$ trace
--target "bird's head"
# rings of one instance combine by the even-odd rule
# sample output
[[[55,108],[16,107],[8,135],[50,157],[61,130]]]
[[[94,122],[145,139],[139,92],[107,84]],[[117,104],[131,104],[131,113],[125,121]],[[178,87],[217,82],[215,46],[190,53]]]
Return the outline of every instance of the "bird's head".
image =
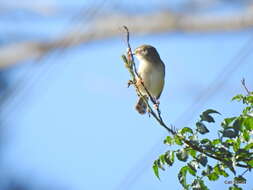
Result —
[[[143,45],[135,49],[134,53],[133,53],[137,58],[139,60],[154,61],[160,61],[160,57],[157,51],[153,46],[149,45]]]

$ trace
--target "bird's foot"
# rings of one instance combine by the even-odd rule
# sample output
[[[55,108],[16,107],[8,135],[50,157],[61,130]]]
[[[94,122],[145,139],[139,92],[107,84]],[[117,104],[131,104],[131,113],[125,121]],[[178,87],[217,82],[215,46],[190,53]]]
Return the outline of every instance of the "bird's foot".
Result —
[[[138,88],[142,88],[142,84],[144,84],[144,82],[142,78],[140,77],[138,77],[136,81],[136,85]]]
[[[133,86],[134,82],[131,80],[129,80],[127,84],[128,89],[132,84]]]
[[[158,110],[159,108],[160,103],[158,99],[154,97],[153,99],[155,103],[154,102],[153,108],[154,106],[154,109]]]
[[[151,111],[148,107],[147,109],[147,112],[149,117],[151,117]]]

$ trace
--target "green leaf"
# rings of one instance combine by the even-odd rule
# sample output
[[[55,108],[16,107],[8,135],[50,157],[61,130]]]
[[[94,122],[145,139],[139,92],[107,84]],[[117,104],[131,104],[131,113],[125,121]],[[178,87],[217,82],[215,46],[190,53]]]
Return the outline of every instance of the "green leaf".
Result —
[[[187,150],[190,155],[194,158],[196,157],[196,150],[192,149],[188,149],[190,150]]]
[[[201,134],[204,134],[209,132],[209,131],[205,125],[201,122],[198,122],[196,123],[197,129],[195,130]]]
[[[252,109],[252,107],[250,106],[246,106],[243,110],[243,112],[245,115],[251,111]]]
[[[239,149],[241,144],[240,139],[241,138],[237,138],[235,142],[234,140],[233,147],[234,152],[237,152]]]
[[[197,140],[190,140],[190,142],[192,145],[199,146],[199,141]]]
[[[199,142],[202,144],[206,144],[210,145],[211,143],[211,141],[209,139],[205,138],[206,139],[203,139]]]
[[[194,180],[191,186],[192,188],[192,190],[208,190],[207,186],[205,185],[203,180],[201,179],[194,179]]]
[[[249,111],[251,112],[247,113],[247,116],[253,118],[253,111]]]
[[[176,135],[177,136],[174,136],[175,143],[178,145],[183,145],[183,143],[180,137]]]
[[[252,94],[248,96],[247,95],[246,99],[248,103],[253,104],[253,95]]]
[[[229,176],[228,173],[226,173],[224,166],[220,164],[218,164],[214,167],[214,171],[219,175],[223,175],[221,176],[228,177]]]
[[[163,153],[161,156],[160,154],[159,160],[160,160],[162,164],[165,164],[165,155]]]
[[[253,149],[253,143],[249,143],[251,144],[247,144],[244,148],[246,150],[248,150]]]
[[[243,138],[247,143],[250,139],[250,135],[248,130],[244,130],[243,133]]]
[[[238,152],[237,150],[236,155],[237,161],[241,161],[248,160],[252,154],[248,151],[244,149],[238,149]]]
[[[160,158],[157,160],[157,164],[158,168],[162,169],[164,172],[165,168],[163,166],[163,164]]]
[[[196,176],[196,172],[198,172],[194,170],[190,167],[188,167],[188,171],[191,175]]]
[[[229,190],[244,190],[236,185],[235,185],[231,187],[229,187]]]
[[[204,155],[203,154],[199,154],[197,157],[197,161],[203,166],[205,167],[208,161],[207,157]]]
[[[227,146],[232,146],[235,141],[236,140],[231,139],[227,139],[226,141],[222,143],[224,146],[229,147]]]
[[[176,154],[176,155],[178,159],[179,160],[184,162],[187,161],[188,158],[188,154],[186,150],[184,149],[180,149],[182,150],[178,150]]]
[[[219,165],[217,165],[219,164],[215,165],[213,169],[215,172],[216,173],[219,175],[220,173],[219,169]]]
[[[253,129],[253,118],[251,117],[247,117],[249,118],[244,119],[243,124],[246,128],[247,130],[252,131]]]
[[[237,95],[232,98],[232,101],[236,100],[239,101],[240,101],[245,97],[241,94]]]
[[[221,140],[219,139],[215,139],[210,143],[215,146],[215,145],[220,144],[221,144]]]
[[[206,115],[213,114],[217,114],[221,115],[219,112],[213,109],[209,109],[205,111],[201,114],[204,115],[202,114]]]
[[[183,135],[186,133],[190,133],[193,134],[193,130],[192,129],[188,127],[184,127],[183,129],[179,130],[179,133]]]
[[[163,170],[165,170],[165,168],[163,167],[166,163],[165,159],[165,155],[163,154],[161,155],[160,155],[159,159],[157,161],[158,167]]]
[[[244,108],[242,113],[244,114],[242,115],[250,116],[250,115],[252,108],[253,107],[249,106]]]
[[[174,151],[168,151],[165,153],[165,157],[164,158],[166,163],[170,166],[172,166],[174,162]]]
[[[188,169],[188,168],[189,167],[185,166],[181,168],[178,174],[178,179],[180,183],[181,183],[184,188],[188,189],[188,186],[186,182],[186,176]]]
[[[238,133],[239,132],[237,132],[233,129],[226,129],[223,131],[222,132],[223,137],[233,138],[237,137]]]
[[[246,180],[247,181],[242,175],[238,175],[240,176],[234,178],[234,182],[237,184],[246,184]]]
[[[213,172],[207,176],[210,181],[215,181],[219,179],[219,175],[217,173]]]
[[[194,160],[193,160],[187,164],[188,166],[188,170],[191,175],[195,176],[198,168],[199,166],[198,162]]]
[[[211,173],[213,170],[212,166],[208,165],[206,169],[202,171],[202,176],[206,176],[210,174],[211,174]]]
[[[153,165],[153,171],[157,178],[160,180],[159,174],[159,170],[157,160],[156,160]]]
[[[247,164],[251,166],[252,168],[253,166],[253,160],[252,160],[247,163]]]
[[[242,118],[238,118],[234,121],[233,125],[233,129],[237,131],[241,131],[243,129],[242,126],[243,122]]]
[[[200,115],[201,121],[214,122],[215,122],[214,118],[212,116],[208,115]]]
[[[221,126],[225,128],[229,127],[229,125],[238,117],[232,117],[228,118],[225,118],[221,124]]]
[[[215,122],[213,118],[210,114],[215,114],[213,113],[220,114],[218,111],[211,109],[209,109],[205,111],[200,115],[201,121],[214,122]]]
[[[236,174],[236,172],[234,168],[235,162],[234,158],[231,159],[231,160],[226,163],[226,165],[235,176]]]
[[[174,138],[170,137],[172,136],[167,136],[165,140],[164,139],[164,144],[173,145],[174,143]]]

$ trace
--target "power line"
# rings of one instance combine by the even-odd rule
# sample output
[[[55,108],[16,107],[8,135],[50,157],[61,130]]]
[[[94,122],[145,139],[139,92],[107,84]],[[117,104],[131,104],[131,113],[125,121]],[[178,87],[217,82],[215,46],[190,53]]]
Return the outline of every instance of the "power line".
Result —
[[[23,76],[21,80],[17,80],[17,82],[12,85],[13,87],[6,91],[0,98],[0,113],[2,117],[6,119],[10,114],[9,112],[14,111],[14,109],[10,109],[24,103],[23,99],[26,97],[29,92],[29,88],[30,89],[44,76],[49,73],[52,69],[52,65],[57,65],[54,63],[50,63],[52,64],[48,65],[42,69],[38,72],[33,74],[33,77],[30,76],[31,68],[24,72]],[[81,19],[81,15],[85,14],[86,12],[85,17],[82,17],[82,21],[76,30],[82,30],[89,20],[89,23],[96,16],[107,1],[108,0],[101,0],[103,1],[99,1],[96,5],[90,6],[87,9],[85,6],[80,9],[79,13],[72,17],[70,20],[71,23],[75,21],[77,18]],[[59,43],[61,43],[63,48],[54,51],[45,56],[43,56],[36,60],[34,64],[43,63],[42,61],[45,59],[48,59],[57,53],[57,57],[65,53],[67,45],[72,42],[70,41],[65,41],[63,40]],[[72,40],[79,40],[80,38],[81,37],[75,36],[74,36]],[[7,106],[10,111],[6,111]],[[65,67],[66,66],[67,62],[64,62]],[[84,24],[83,20],[87,20]],[[24,83],[29,80],[29,83]],[[4,113],[5,115],[2,114]]]
[[[202,106],[206,102],[213,98],[225,84],[225,83],[229,81],[232,75],[239,67],[246,63],[246,59],[252,54],[253,40],[253,35],[250,38],[238,52],[218,73],[212,82],[208,86],[200,95],[196,97],[194,101],[180,116],[175,122],[175,126],[180,126],[185,124],[191,120],[191,119]],[[150,169],[151,160],[153,156],[158,150],[161,144],[161,139],[163,140],[164,138],[163,136],[140,161],[139,160],[136,164],[128,173],[115,189],[116,190],[129,190],[136,182],[149,167]]]

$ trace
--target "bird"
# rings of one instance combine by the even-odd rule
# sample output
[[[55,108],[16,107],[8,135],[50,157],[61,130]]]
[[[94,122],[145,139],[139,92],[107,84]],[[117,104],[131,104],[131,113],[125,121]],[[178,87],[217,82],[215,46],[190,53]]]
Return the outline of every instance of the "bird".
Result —
[[[144,99],[145,97],[148,101],[148,95],[145,89],[142,84],[142,82],[154,100],[158,102],[163,90],[165,81],[165,65],[161,59],[159,54],[155,47],[154,47],[150,45],[142,45],[140,46],[134,50],[133,55],[136,56],[136,57],[139,62],[138,73],[139,77],[136,78],[136,85],[139,90],[144,97],[139,97],[139,99],[135,107],[137,111],[141,114],[145,114],[147,111],[147,105],[145,100]]]

